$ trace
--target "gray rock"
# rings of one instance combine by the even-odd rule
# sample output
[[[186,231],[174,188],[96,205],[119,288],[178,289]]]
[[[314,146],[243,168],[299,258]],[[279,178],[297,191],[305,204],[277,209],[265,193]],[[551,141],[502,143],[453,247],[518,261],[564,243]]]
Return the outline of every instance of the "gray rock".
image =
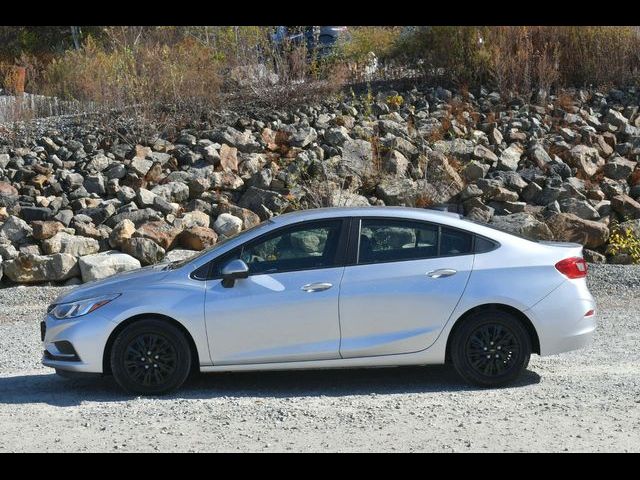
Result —
[[[498,158],[493,151],[486,147],[482,145],[478,145],[474,148],[472,156],[476,159],[487,164],[492,165],[498,162]]]
[[[617,156],[610,159],[604,166],[604,175],[609,178],[616,180],[627,179],[637,166],[636,162],[631,161],[619,156]]]
[[[151,191],[155,194],[163,198],[169,202],[173,202],[180,203],[188,200],[189,196],[189,188],[186,184],[174,181],[166,184],[155,186]]]
[[[433,148],[434,151],[439,152],[447,156],[451,156],[462,161],[469,161],[474,153],[476,146],[473,141],[459,138],[456,138],[452,140],[440,140],[435,142]]]
[[[539,240],[553,240],[553,234],[546,224],[536,219],[533,215],[526,213],[515,213],[510,215],[500,216],[494,216],[491,221],[492,224],[499,228],[527,237]]]
[[[150,169],[153,164],[153,161],[146,159],[142,157],[134,157],[131,162],[130,166],[135,172],[144,177]]]
[[[86,175],[85,177],[83,185],[89,194],[94,193],[98,195],[104,195],[106,192],[104,181],[104,177],[100,174]]]
[[[58,253],[56,254],[43,256],[39,255],[21,255],[14,259],[3,262],[4,273],[11,281],[19,283],[33,283],[49,281],[63,281],[79,275],[78,261],[75,256],[64,253]]]
[[[45,221],[51,219],[53,216],[53,212],[49,208],[41,207],[29,206],[25,206],[20,209],[20,214],[23,219],[28,222],[37,221]]]
[[[261,151],[262,149],[261,145],[255,140],[251,131],[247,130],[241,132],[232,127],[227,127],[224,129],[219,131],[209,132],[209,139],[215,142],[223,143],[236,148],[240,151],[248,153]]]
[[[19,253],[17,249],[15,248],[13,244],[9,243],[6,244],[0,243],[0,260],[9,260],[17,257]]]
[[[363,207],[370,206],[369,202],[366,197],[361,195],[343,190],[333,190],[329,196],[328,201],[328,206],[333,207]]]
[[[106,278],[117,273],[136,269],[141,267],[140,261],[129,255],[114,250],[85,256],[79,258],[78,263],[83,282],[87,282]]]
[[[20,244],[25,242],[30,235],[32,235],[32,228],[23,220],[11,214],[0,227],[0,237],[6,238],[11,242],[15,244]]]
[[[289,202],[280,194],[276,192],[261,189],[254,187],[249,187],[241,198],[238,204],[240,207],[249,209],[258,214],[261,219],[265,220],[270,217],[269,212],[276,214],[282,213],[289,205]],[[265,206],[268,211],[264,210]]]
[[[377,195],[384,201],[386,205],[397,205],[414,206],[416,201],[417,189],[417,183],[410,179],[406,178],[385,178],[377,185],[376,190]]]
[[[289,139],[289,143],[291,146],[303,148],[305,147],[317,139],[317,133],[315,129],[311,127],[302,127],[294,132]]]
[[[108,219],[105,223],[109,227],[113,228],[120,222],[125,219],[131,220],[136,227],[146,222],[156,220],[162,220],[161,216],[154,210],[150,208],[131,211],[127,211],[114,215]]]
[[[628,119],[621,113],[613,109],[609,109],[605,117],[605,121],[619,129],[623,128],[628,125]]]
[[[385,157],[384,166],[385,170],[390,173],[399,176],[404,176],[407,172],[409,164],[409,160],[400,152],[396,150],[391,150]]]
[[[566,160],[569,165],[578,169],[579,171],[588,176],[594,176],[598,169],[604,165],[604,160],[600,157],[596,148],[590,147],[581,144],[572,147]]]
[[[611,208],[616,212],[622,216],[625,220],[632,219],[636,219],[640,218],[640,202],[637,202],[627,195],[622,195],[612,196],[611,203]]]
[[[156,243],[148,238],[136,237],[132,237],[123,240],[121,249],[126,253],[139,260],[142,265],[151,265],[159,262],[165,257],[165,250]]]
[[[93,238],[71,235],[65,232],[59,232],[51,238],[42,241],[42,247],[45,254],[63,253],[72,255],[76,257],[97,253],[100,249],[99,242]]]
[[[337,172],[342,177],[354,175],[360,178],[364,178],[370,175],[374,172],[373,159],[373,151],[372,144],[365,140],[355,139],[357,140],[349,140],[344,143],[341,148],[341,158],[338,158]]]
[[[518,167],[523,151],[521,146],[517,143],[513,143],[506,149],[502,152],[499,158],[496,168],[503,170],[511,170],[515,171]]]
[[[213,225],[213,230],[220,235],[224,235],[226,237],[230,237],[235,235],[239,233],[242,229],[243,222],[242,219],[227,213],[223,213],[218,216]]]
[[[186,260],[192,257],[199,252],[194,250],[178,249],[174,249],[168,252],[162,262],[176,262]]]
[[[609,230],[605,224],[594,221],[586,220],[569,213],[558,213],[547,218],[546,222],[553,234],[555,240],[579,243],[590,249],[598,248],[605,244],[609,237]]]
[[[144,188],[140,188],[136,193],[136,201],[137,205],[141,208],[151,207],[154,205],[157,195],[153,192]]]
[[[126,186],[122,186],[117,193],[117,198],[123,203],[128,203],[132,201],[136,198],[136,192],[133,188]]]
[[[327,130],[324,135],[324,139],[327,144],[334,146],[339,146],[343,145],[346,141],[351,140],[349,132],[345,127],[339,126]]]
[[[598,212],[588,201],[571,197],[567,198],[562,198],[558,200],[562,213],[570,213],[587,220],[595,220],[601,217]]]

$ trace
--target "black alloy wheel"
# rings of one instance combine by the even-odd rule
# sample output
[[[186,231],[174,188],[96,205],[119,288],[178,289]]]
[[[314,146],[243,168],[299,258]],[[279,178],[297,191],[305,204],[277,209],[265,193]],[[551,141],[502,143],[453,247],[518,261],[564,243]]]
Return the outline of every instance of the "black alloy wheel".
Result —
[[[464,319],[462,324],[455,330],[450,352],[452,361],[459,374],[467,381],[473,384],[488,387],[495,387],[504,385],[516,379],[527,366],[531,355],[531,341],[528,333],[520,320],[512,314],[499,310],[479,311]]]
[[[189,344],[183,333],[176,327],[165,321],[153,319],[135,321],[119,334],[114,343],[111,352],[111,367],[116,382],[129,393],[146,395],[163,394],[175,389],[182,385],[188,376],[191,368],[191,357]]]

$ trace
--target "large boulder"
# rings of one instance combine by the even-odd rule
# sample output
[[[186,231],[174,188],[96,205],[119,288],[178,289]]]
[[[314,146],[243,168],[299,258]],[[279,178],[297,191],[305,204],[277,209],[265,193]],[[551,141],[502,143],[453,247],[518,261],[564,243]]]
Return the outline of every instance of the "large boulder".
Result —
[[[100,244],[96,239],[82,236],[72,235],[65,232],[60,232],[48,239],[47,239],[42,242],[42,248],[45,254],[66,253],[78,257],[91,254],[96,253],[100,250]]]
[[[370,204],[366,197],[361,195],[344,190],[337,189],[332,191],[328,197],[328,207],[365,207],[370,206]]]
[[[225,201],[218,203],[217,212],[218,215],[224,213],[229,213],[239,218],[243,221],[243,229],[247,229],[258,225],[261,221],[260,217],[255,213],[248,209],[237,206],[229,203]]]
[[[166,262],[173,262],[186,260],[194,256],[199,253],[195,250],[179,249],[173,249],[167,253],[163,261]]]
[[[165,257],[165,250],[152,240],[140,237],[133,237],[124,240],[122,244],[122,250],[140,261],[144,265],[151,265],[159,262]]]
[[[569,213],[574,214],[581,218],[588,220],[597,220],[600,216],[598,212],[587,200],[570,197],[558,199],[558,202],[563,213]]]
[[[608,162],[604,166],[604,175],[609,178],[616,180],[627,179],[636,167],[637,163],[626,159],[622,157],[618,156],[613,158]]]
[[[640,219],[633,219],[635,220],[630,220],[620,223],[620,229],[623,231],[630,230],[635,237],[640,239]]]
[[[138,228],[132,236],[138,236],[143,238],[147,238],[155,242],[165,250],[168,250],[173,247],[179,234],[181,233],[181,229],[173,226],[163,221],[159,220],[145,223]]]
[[[19,193],[17,189],[11,184],[7,182],[0,182],[0,197],[17,197]]]
[[[126,219],[131,221],[135,226],[139,226],[149,221],[160,220],[162,219],[160,214],[151,208],[142,209],[122,212],[114,215],[108,218],[105,223],[108,227],[114,228],[117,224]]]
[[[217,235],[214,230],[204,227],[193,227],[183,231],[179,238],[180,245],[187,249],[200,251],[213,245],[217,242]]]
[[[109,235],[109,245],[113,248],[121,248],[124,240],[132,237],[136,230],[135,225],[132,221],[128,219],[124,219],[117,224],[112,230]]]
[[[23,220],[16,216],[10,215],[0,227],[0,237],[4,237],[10,241],[11,243],[18,244],[24,243],[33,232],[32,228]]]
[[[589,177],[595,175],[599,168],[604,165],[604,159],[600,157],[597,148],[591,147],[582,144],[578,144],[570,149],[566,163],[573,167],[577,168],[578,171]]]
[[[179,203],[187,201],[189,198],[189,188],[187,184],[175,181],[154,187],[151,191],[155,194],[165,199],[166,201]]]
[[[57,254],[43,256],[30,254],[24,255],[20,255],[16,258],[8,261],[3,262],[4,274],[12,281],[18,283],[33,283],[51,281],[64,281],[79,275],[78,261],[75,256],[64,253],[55,253]]]
[[[497,164],[497,168],[501,170],[510,170],[515,171],[518,167],[523,151],[522,147],[517,143],[513,143],[506,149],[502,152],[498,160]]]
[[[534,239],[541,240],[553,240],[553,234],[546,224],[538,220],[531,214],[522,212],[501,216],[494,216],[490,223],[498,228],[520,235]]]
[[[611,208],[616,212],[623,216],[625,220],[630,219],[636,219],[640,218],[640,202],[636,201],[628,195],[621,194],[616,196],[612,197],[611,202]]]
[[[605,244],[609,237],[609,230],[605,224],[599,222],[587,220],[570,213],[558,213],[547,218],[546,223],[553,234],[555,240],[580,243],[586,247],[592,249],[597,248]]]
[[[280,194],[276,192],[261,189],[254,187],[249,187],[241,198],[238,204],[240,207],[247,208],[258,214],[261,219],[265,220],[270,217],[270,212],[277,214],[281,213],[289,206],[289,202]]]
[[[87,282],[102,279],[121,272],[137,269],[141,267],[140,261],[133,257],[124,253],[112,250],[110,251],[85,256],[80,258],[78,262],[83,282]]]
[[[44,240],[52,237],[65,228],[61,222],[55,221],[34,221],[31,225],[33,232],[33,237],[37,240]]]
[[[338,175],[342,177],[355,176],[359,178],[363,178],[374,173],[373,156],[373,148],[371,143],[365,140],[357,139],[355,140],[348,140],[343,143],[341,149],[341,158],[338,158],[337,167]]]
[[[228,213],[221,213],[217,218],[214,223],[213,228],[216,233],[220,235],[224,235],[226,237],[230,237],[235,235],[239,233],[242,229],[243,222],[242,219]]]

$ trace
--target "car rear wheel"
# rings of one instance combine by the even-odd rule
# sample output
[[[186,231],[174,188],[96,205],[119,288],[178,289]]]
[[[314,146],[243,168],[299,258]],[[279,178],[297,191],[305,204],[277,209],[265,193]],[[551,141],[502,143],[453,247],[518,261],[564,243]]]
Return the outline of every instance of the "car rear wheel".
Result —
[[[451,359],[456,370],[467,382],[484,387],[498,387],[509,383],[516,379],[528,365],[532,348],[528,333],[517,317],[504,311],[495,310],[478,312],[465,319],[460,326],[454,333],[451,345]]]
[[[155,395],[167,393],[181,386],[189,375],[191,364],[191,356],[188,342],[183,333],[171,324],[160,320],[150,319],[135,322],[124,329],[115,340],[111,353],[111,369],[116,382],[129,393],[145,395]]]

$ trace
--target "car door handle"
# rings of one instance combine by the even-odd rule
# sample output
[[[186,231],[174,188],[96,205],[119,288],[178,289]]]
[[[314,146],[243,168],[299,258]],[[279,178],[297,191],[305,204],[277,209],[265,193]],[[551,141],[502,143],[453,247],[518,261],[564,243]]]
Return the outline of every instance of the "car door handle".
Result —
[[[456,270],[452,269],[439,269],[437,270],[431,271],[426,274],[428,276],[435,279],[440,278],[448,277],[456,274],[457,272]]]
[[[322,282],[318,282],[320,283],[313,283],[304,285],[301,289],[306,292],[317,292],[326,290],[330,289],[333,285],[330,283]]]

